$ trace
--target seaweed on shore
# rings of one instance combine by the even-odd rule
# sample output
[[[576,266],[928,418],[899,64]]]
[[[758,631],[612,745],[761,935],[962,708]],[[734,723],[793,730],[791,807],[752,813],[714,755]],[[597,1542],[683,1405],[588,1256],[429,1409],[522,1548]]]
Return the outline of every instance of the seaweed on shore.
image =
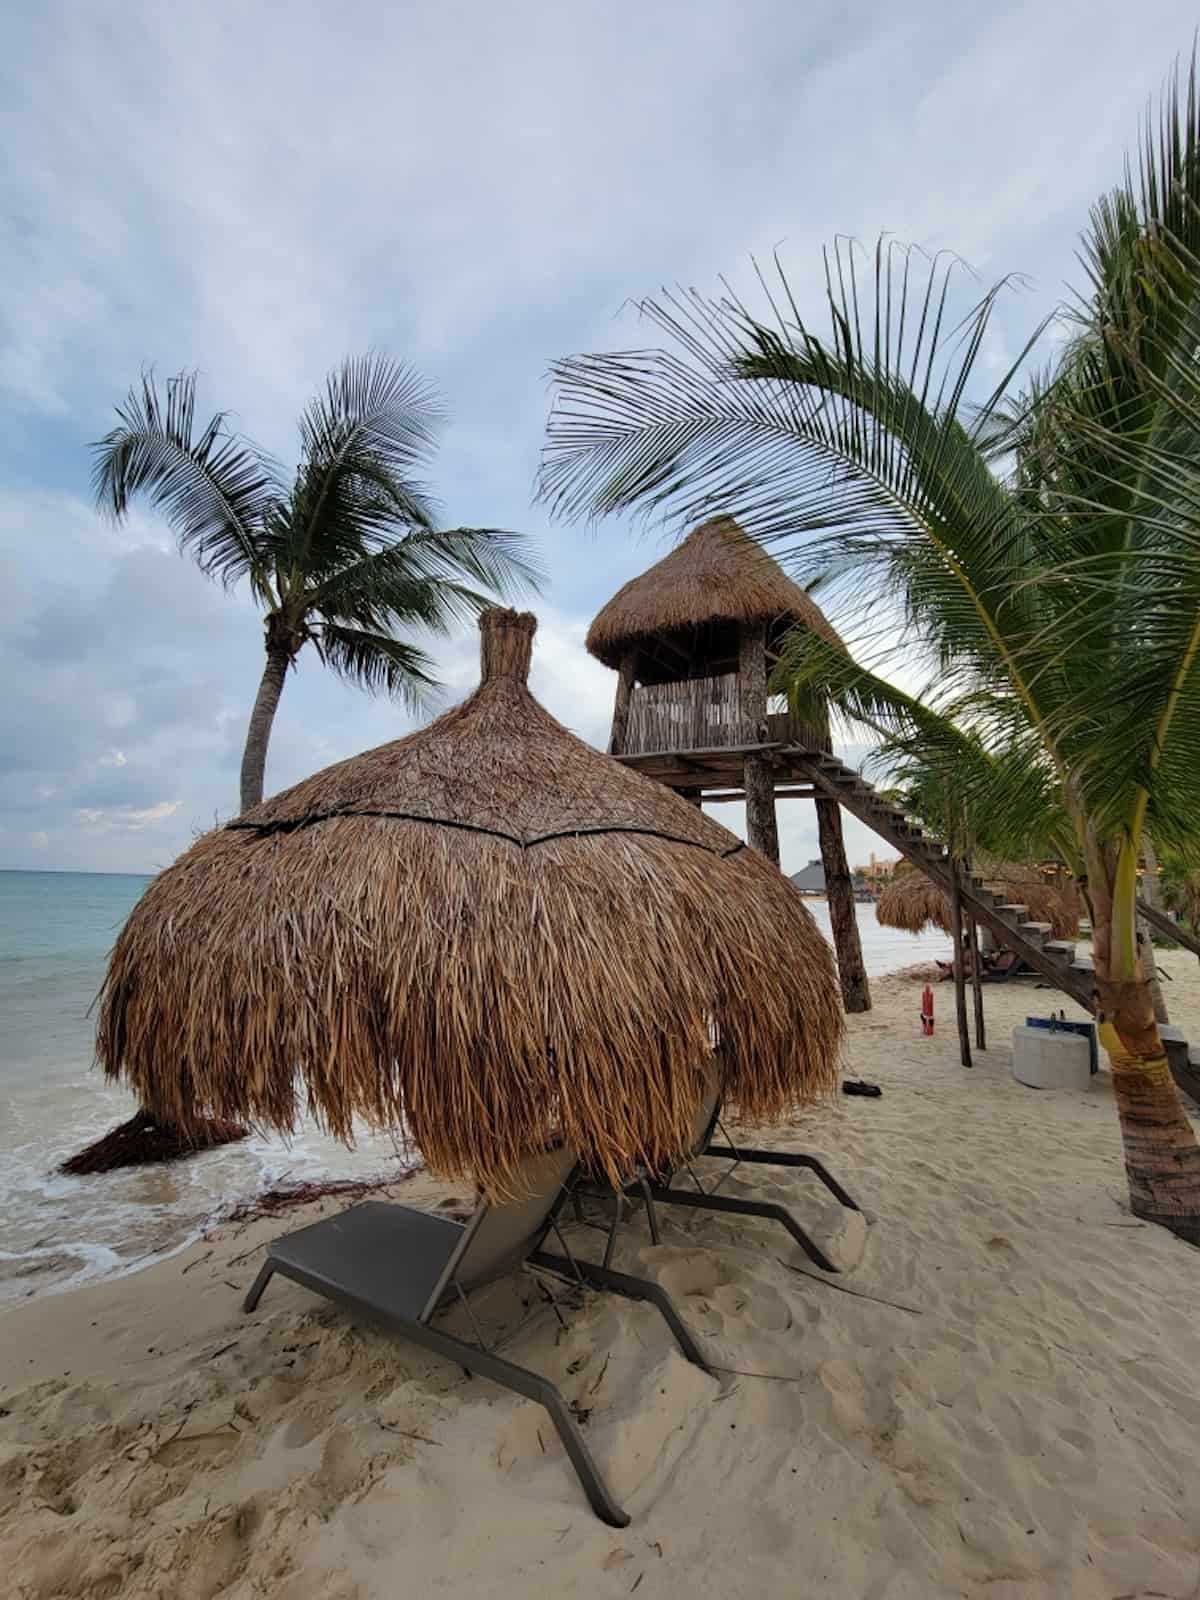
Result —
[[[419,1163],[396,1173],[378,1173],[371,1177],[350,1179],[324,1179],[304,1181],[282,1182],[246,1200],[239,1202],[219,1217],[220,1224],[238,1224],[282,1213],[318,1200],[333,1199],[356,1200],[410,1179],[424,1168]]]
[[[251,1130],[236,1122],[205,1118],[184,1131],[162,1122],[143,1110],[62,1162],[57,1169],[61,1174],[77,1176],[95,1174],[132,1166],[169,1162],[247,1138]]]

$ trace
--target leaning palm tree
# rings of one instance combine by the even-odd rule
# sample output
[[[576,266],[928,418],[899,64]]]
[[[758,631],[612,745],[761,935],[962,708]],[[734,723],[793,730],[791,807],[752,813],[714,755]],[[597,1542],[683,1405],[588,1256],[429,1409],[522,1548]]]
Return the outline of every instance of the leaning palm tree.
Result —
[[[435,684],[429,657],[397,632],[412,628],[441,631],[500,597],[536,585],[537,573],[517,534],[486,528],[437,529],[429,495],[413,475],[431,458],[442,412],[431,389],[412,369],[373,353],[342,364],[300,417],[301,462],[290,479],[264,451],[229,430],[225,412],[196,428],[194,374],[182,373],[168,383],[165,406],[148,375],[117,410],[119,422],[94,448],[94,487],[99,508],[119,520],[139,494],[164,515],[179,543],[207,575],[231,586],[245,581],[264,614],[266,661],[247,731],[241,768],[240,805],[243,811],[261,803],[268,741],[288,670],[309,642],[324,663],[350,682],[415,703]]]
[[[1124,184],[1094,207],[1083,248],[1088,284],[1064,316],[1065,342],[1049,370],[1017,389],[1033,340],[990,394],[976,391],[999,284],[960,318],[951,315],[959,268],[881,243],[870,271],[855,248],[840,243],[827,257],[828,336],[804,320],[783,272],[765,279],[762,312],[733,297],[678,293],[643,306],[668,347],[560,361],[541,490],[559,513],[604,514],[636,507],[686,524],[721,507],[790,556],[800,576],[851,590],[864,636],[897,638],[932,670],[922,694],[900,693],[874,659],[861,664],[812,637],[791,639],[777,682],[799,700],[818,693],[936,768],[1001,850],[1058,816],[1064,854],[1085,885],[1093,924],[1097,1007],[1120,1115],[1133,1211],[1200,1243],[1200,1151],[1170,1075],[1137,945],[1136,880],[1142,834],[1195,860],[1199,832],[1195,778],[1200,755],[1200,138],[1194,69],[1182,100],[1175,85]]]

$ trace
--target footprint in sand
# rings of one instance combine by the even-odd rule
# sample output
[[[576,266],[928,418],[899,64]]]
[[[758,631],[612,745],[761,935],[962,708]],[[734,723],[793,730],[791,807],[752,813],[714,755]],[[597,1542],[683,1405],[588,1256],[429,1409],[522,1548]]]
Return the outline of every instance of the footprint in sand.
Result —
[[[310,1443],[326,1429],[329,1420],[327,1416],[315,1411],[300,1413],[291,1417],[282,1430],[281,1442],[287,1450],[302,1449]]]
[[[730,1274],[717,1252],[693,1251],[668,1263],[657,1275],[662,1286],[673,1298],[713,1298],[718,1289],[730,1282]]]
[[[151,1459],[161,1466],[168,1469],[185,1464],[197,1466],[207,1465],[229,1454],[240,1443],[240,1435],[232,1427],[189,1434],[185,1433],[166,1441],[153,1452]]]

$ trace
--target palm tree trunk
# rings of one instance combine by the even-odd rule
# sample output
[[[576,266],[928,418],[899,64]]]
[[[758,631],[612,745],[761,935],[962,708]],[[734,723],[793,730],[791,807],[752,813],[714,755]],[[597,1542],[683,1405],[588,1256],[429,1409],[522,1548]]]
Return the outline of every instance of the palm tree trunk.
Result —
[[[1159,1034],[1148,983],[1143,978],[1131,983],[1099,982],[1102,1011],[1098,1035],[1108,1055],[1123,1138],[1131,1210],[1137,1216],[1156,1222],[1194,1243],[1200,1244],[1200,1152],[1192,1125],[1182,1107]]]
[[[268,642],[266,662],[248,727],[241,766],[240,788],[241,810],[244,812],[262,803],[266,755],[273,723],[292,653],[285,647]]]
[[[1192,1126],[1182,1106],[1158,1030],[1149,983],[1135,962],[1131,976],[1122,975],[1119,949],[1136,950],[1133,892],[1123,897],[1091,877],[1094,931],[1094,954],[1099,1004],[1099,1040],[1108,1055],[1122,1134],[1131,1209],[1136,1216],[1158,1223],[1193,1243],[1200,1244],[1200,1150]],[[1129,918],[1121,939],[1115,938],[1114,917],[1123,913]]]

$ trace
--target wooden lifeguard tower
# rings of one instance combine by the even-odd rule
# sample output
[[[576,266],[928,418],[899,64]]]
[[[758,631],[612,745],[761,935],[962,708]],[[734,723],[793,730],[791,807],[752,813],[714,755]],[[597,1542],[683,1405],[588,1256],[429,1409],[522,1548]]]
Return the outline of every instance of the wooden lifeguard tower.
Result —
[[[839,802],[811,780],[811,758],[831,749],[828,726],[807,724],[769,703],[768,680],[783,636],[798,624],[841,646],[840,639],[815,603],[728,515],[705,522],[660,562],[619,590],[594,619],[587,637],[587,650],[619,674],[609,751],[618,759],[669,786],[695,803],[745,800],[749,843],[779,865],[776,798],[806,798],[815,801],[820,846],[845,1010],[858,1013],[871,1007],[858,933],[852,882],[845,854]]]

